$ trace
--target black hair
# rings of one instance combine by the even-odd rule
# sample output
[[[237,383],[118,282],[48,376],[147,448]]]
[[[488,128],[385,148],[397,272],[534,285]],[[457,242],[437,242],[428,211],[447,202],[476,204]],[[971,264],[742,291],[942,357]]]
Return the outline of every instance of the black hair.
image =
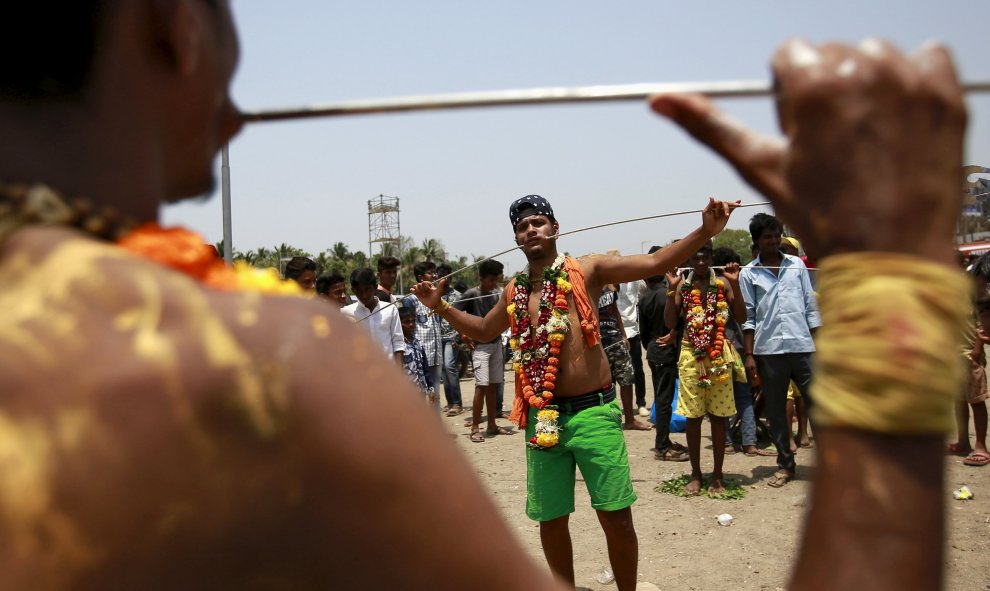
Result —
[[[305,271],[312,271],[315,273],[317,269],[316,263],[307,257],[298,256],[296,257],[292,257],[285,267],[285,279],[297,280]]]
[[[0,20],[4,25],[4,31],[0,38],[0,100],[28,101],[49,100],[79,101],[94,77],[93,71],[108,25],[121,0],[16,0],[5,2],[0,10]],[[217,8],[217,0],[204,0],[212,8]]]
[[[723,266],[729,263],[741,263],[741,260],[738,254],[731,248],[723,246],[718,248],[713,251],[713,264],[716,266]]]
[[[479,277],[488,277],[502,275],[504,270],[504,266],[501,262],[491,259],[481,263],[478,268],[479,273]]]
[[[421,277],[427,272],[432,270],[435,271],[437,267],[436,264],[431,261],[424,261],[415,264],[413,270],[414,275],[417,281],[421,281]]]
[[[352,289],[362,286],[377,286],[377,278],[374,272],[370,268],[364,267],[353,270],[350,276],[350,282]]]
[[[644,280],[649,284],[655,284],[663,282],[665,276],[661,274],[662,275],[657,275],[648,277]],[[654,245],[649,248],[648,254],[653,254],[663,249],[658,245]]]
[[[389,269],[394,269],[399,267],[401,263],[399,259],[391,256],[383,256],[378,259],[377,264],[377,268],[378,272]]]
[[[783,232],[783,227],[780,221],[774,216],[764,213],[758,213],[751,218],[749,226],[749,230],[754,244],[757,243],[765,231],[769,230],[781,233]]]
[[[4,3],[0,13],[5,32],[0,37],[0,98],[19,100],[57,99],[78,98],[89,82],[99,43],[116,0],[23,0]]]
[[[414,307],[406,305],[398,306],[398,314],[400,319],[411,316],[415,317],[416,311]]]
[[[437,275],[441,277],[452,274],[452,268],[446,263],[440,263],[436,268]]]
[[[980,256],[973,264],[970,273],[975,277],[981,277],[986,280],[990,280],[990,251]]]
[[[315,283],[315,289],[316,293],[325,295],[329,293],[330,287],[338,283],[343,283],[345,280],[343,276],[338,272],[335,271],[330,273],[324,273],[318,276]]]

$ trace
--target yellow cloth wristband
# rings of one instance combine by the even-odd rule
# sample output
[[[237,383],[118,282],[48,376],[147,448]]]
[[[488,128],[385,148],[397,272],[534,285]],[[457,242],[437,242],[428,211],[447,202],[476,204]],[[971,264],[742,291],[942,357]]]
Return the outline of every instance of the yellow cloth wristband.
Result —
[[[963,383],[964,367],[959,357],[959,339],[966,322],[965,300],[970,296],[971,285],[967,276],[958,270],[917,257],[890,253],[858,253],[830,256],[820,264],[819,284],[822,325],[817,334],[816,371],[813,392],[815,405],[813,412],[817,425],[860,429],[889,434],[940,434],[954,428],[953,404]]]
[[[445,300],[441,299],[439,303],[432,309],[433,313],[439,314],[449,309],[451,306],[449,302]]]

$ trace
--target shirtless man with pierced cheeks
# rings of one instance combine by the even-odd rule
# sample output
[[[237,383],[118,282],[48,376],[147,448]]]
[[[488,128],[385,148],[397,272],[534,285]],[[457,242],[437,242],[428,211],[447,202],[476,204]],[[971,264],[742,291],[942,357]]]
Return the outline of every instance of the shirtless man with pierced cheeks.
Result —
[[[607,540],[610,560],[619,590],[635,589],[638,558],[638,543],[632,520],[631,505],[636,499],[631,483],[621,420],[621,410],[616,402],[608,361],[599,341],[591,346],[581,325],[598,327],[597,306],[587,305],[589,317],[582,317],[580,299],[596,301],[605,285],[629,282],[664,273],[686,259],[724,227],[735,204],[710,200],[702,215],[702,226],[680,241],[651,255],[586,257],[579,262],[559,260],[555,235],[560,231],[549,202],[538,195],[530,195],[513,202],[509,211],[515,238],[527,258],[532,285],[528,300],[532,331],[538,323],[543,272],[548,267],[575,265],[579,271],[567,273],[574,290],[567,295],[570,330],[560,347],[559,368],[552,403],[559,407],[561,427],[560,444],[545,450],[528,449],[528,478],[527,515],[540,523],[541,540],[547,562],[556,576],[573,586],[574,580],[572,547],[568,524],[569,515],[574,509],[575,465],[581,469]],[[440,304],[444,286],[423,282],[413,286],[413,293],[463,334],[482,342],[493,338],[510,326],[508,293],[519,284],[513,283],[505,290],[496,306],[483,319]],[[532,435],[536,409],[522,408],[518,392],[513,418],[527,424],[527,441]]]

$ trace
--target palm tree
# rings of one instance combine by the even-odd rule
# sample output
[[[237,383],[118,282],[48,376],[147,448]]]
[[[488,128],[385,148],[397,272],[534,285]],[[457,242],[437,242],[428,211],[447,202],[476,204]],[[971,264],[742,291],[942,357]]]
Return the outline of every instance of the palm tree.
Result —
[[[241,260],[252,266],[258,266],[259,256],[257,252],[253,250],[251,250],[244,253],[239,252],[238,251],[234,257],[234,260]]]
[[[342,242],[336,242],[331,248],[330,250],[332,257],[342,262],[346,262],[353,256],[346,244]]]
[[[329,269],[333,260],[332,256],[329,255],[329,251],[321,251],[317,256],[313,258],[314,261],[317,265],[320,272],[325,271]]]
[[[252,265],[260,268],[273,267],[278,268],[278,257],[276,253],[264,247],[259,247],[255,253],[252,263]]]
[[[443,245],[439,240],[429,238],[424,239],[420,247],[421,253],[425,260],[430,261],[436,261],[446,259],[446,254]]]
[[[399,249],[397,244],[393,242],[381,242],[380,245],[380,252],[379,257],[390,256],[394,256],[398,253]]]

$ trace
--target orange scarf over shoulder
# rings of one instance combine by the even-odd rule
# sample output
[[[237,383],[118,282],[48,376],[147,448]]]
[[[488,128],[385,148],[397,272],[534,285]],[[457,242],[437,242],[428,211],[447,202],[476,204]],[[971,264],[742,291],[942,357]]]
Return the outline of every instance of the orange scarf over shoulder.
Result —
[[[594,347],[600,343],[600,333],[598,321],[588,293],[583,272],[577,260],[570,257],[565,257],[564,268],[568,276],[568,281],[572,286],[571,294],[580,322],[580,329],[584,336],[588,347]],[[522,380],[515,379],[515,398],[509,419],[523,430],[527,425],[529,405],[527,398],[522,393]],[[507,301],[512,303],[515,295],[515,279],[513,279],[506,288]],[[509,319],[510,325],[515,326],[515,317],[510,315]],[[571,326],[572,333],[578,327]],[[534,288],[538,283],[534,281]]]

